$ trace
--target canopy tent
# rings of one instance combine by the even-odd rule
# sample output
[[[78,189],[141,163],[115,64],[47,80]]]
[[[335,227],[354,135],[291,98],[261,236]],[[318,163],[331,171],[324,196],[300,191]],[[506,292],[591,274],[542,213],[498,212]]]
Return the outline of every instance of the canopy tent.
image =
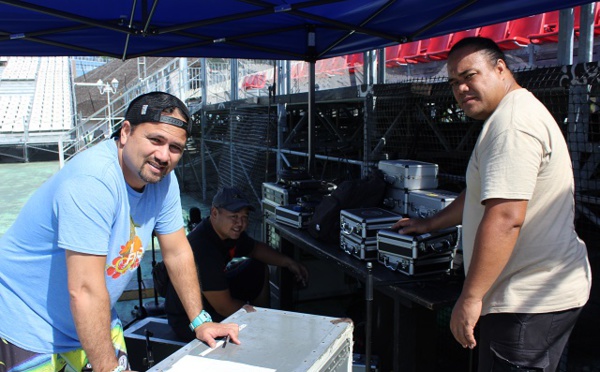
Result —
[[[422,39],[526,16],[586,4],[589,0],[327,0],[174,0],[167,1],[129,0],[78,1],[64,0],[44,1],[0,0],[0,56],[29,56],[84,55],[107,56],[124,59],[142,56],[246,58],[310,61],[379,48],[412,40]]]

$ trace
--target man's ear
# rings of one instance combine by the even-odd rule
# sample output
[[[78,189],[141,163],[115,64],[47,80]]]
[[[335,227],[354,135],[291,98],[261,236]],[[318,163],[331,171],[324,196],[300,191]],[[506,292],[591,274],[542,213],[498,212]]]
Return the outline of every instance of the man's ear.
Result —
[[[131,136],[132,128],[131,123],[127,120],[122,122],[121,127],[119,139],[120,144],[123,145],[127,142],[128,138]]]
[[[210,215],[212,218],[216,218],[216,217],[218,213],[218,211],[216,207],[212,206],[211,207],[210,211]]]
[[[498,59],[498,60],[495,67],[496,67],[501,74],[507,71],[508,69],[506,62],[502,59]]]

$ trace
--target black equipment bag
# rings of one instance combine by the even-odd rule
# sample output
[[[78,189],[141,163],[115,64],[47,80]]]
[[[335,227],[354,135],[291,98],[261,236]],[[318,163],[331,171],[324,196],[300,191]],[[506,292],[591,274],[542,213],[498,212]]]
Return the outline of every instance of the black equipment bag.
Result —
[[[386,184],[382,172],[378,170],[374,170],[372,174],[365,178],[357,180],[350,180],[344,181],[329,195],[325,196],[321,202],[316,206],[312,218],[307,227],[309,234],[315,238],[324,242],[340,244],[340,211],[344,209],[349,209],[371,207],[378,207],[382,205],[386,188]]]
[[[152,269],[152,272],[154,288],[157,294],[162,297],[166,297],[167,288],[170,280],[166,267],[163,261],[161,261],[156,263]]]

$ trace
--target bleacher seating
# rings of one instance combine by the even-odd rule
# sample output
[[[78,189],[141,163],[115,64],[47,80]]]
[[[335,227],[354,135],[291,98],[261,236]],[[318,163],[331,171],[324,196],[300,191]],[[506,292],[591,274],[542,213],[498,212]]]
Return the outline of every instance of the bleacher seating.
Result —
[[[431,38],[425,54],[425,61],[438,60],[442,60],[447,58],[447,55],[450,49],[449,48],[450,42],[451,44],[453,34],[448,34],[440,36]]]
[[[473,37],[479,35],[480,29],[481,28],[474,28],[453,33],[451,40],[448,46],[448,53],[452,47],[459,41],[467,37]]]
[[[456,32],[451,34],[445,49],[436,50],[431,48],[431,42],[430,44],[430,48],[428,48],[427,55],[429,60],[440,60],[447,59],[449,53],[453,45],[459,41],[466,37],[473,37],[478,35],[479,28],[472,29]]]
[[[530,42],[529,35],[538,33],[542,30],[543,15],[540,14],[522,18],[508,22],[506,33],[504,38],[499,40],[495,40],[502,50],[507,50],[516,49],[527,46]]]
[[[363,53],[354,53],[356,54],[347,55],[346,58],[346,65],[348,69],[349,74],[353,74],[356,73],[356,69],[364,64],[364,58]]]
[[[308,75],[308,63],[303,61],[298,61],[300,62],[295,62],[291,67],[291,77],[293,80],[297,79],[306,78]]]
[[[477,36],[489,38],[495,41],[505,40],[506,38],[507,31],[510,22],[503,22],[494,24],[481,27]]]
[[[0,131],[4,133],[45,132],[69,130],[72,125],[72,112],[68,57],[8,57],[6,65],[2,72],[0,91],[0,105],[3,109],[0,113]]]
[[[424,63],[429,61],[426,55],[429,45],[431,39],[424,39],[418,41],[416,53],[412,55],[408,54],[404,54],[404,58],[410,63],[420,63],[418,62]]]
[[[242,89],[247,90],[259,89],[263,89],[266,87],[267,75],[266,71],[261,71],[253,74],[244,76],[242,83]]]
[[[554,43],[558,42],[559,24],[559,11],[551,11],[543,14],[542,19],[543,17],[541,32],[529,34],[530,41],[535,44]]]
[[[420,50],[420,41],[411,41],[413,42],[404,43],[398,46],[396,55],[390,55],[386,61],[386,65],[395,67],[397,66],[417,63],[417,61],[407,59],[408,56],[414,56],[419,54]]]
[[[67,57],[57,57],[53,58],[45,58],[41,61],[39,69],[39,74],[46,77],[43,79],[37,79],[30,120],[30,131],[38,131],[42,132],[55,131],[62,131],[70,129],[72,125],[72,114],[71,99],[69,81],[69,66]]]
[[[9,133],[14,133],[23,132],[25,129],[25,125],[31,106],[31,95],[2,95],[0,98],[0,108],[3,108],[0,112],[0,118],[3,118],[0,122],[0,132]]]
[[[542,28],[539,33],[531,34],[529,37],[532,43],[537,44],[554,43],[558,42],[560,11],[555,11],[551,12],[543,13],[543,23]],[[594,30],[594,35],[596,36],[600,35],[600,12],[599,14],[600,3],[595,3]],[[581,8],[579,6],[574,8],[574,32],[576,37],[579,37]]]
[[[9,57],[7,60],[7,64],[2,74],[2,80],[35,80],[37,72],[40,59],[39,57]]]

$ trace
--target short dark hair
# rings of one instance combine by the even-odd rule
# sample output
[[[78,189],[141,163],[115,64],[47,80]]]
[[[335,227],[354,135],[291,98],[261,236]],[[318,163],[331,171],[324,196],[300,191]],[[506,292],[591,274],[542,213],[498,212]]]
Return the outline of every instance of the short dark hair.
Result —
[[[454,54],[458,51],[467,48],[471,48],[475,51],[482,51],[494,66],[498,60],[502,59],[508,67],[505,54],[493,40],[488,38],[480,37],[466,37],[454,44],[449,53],[448,58]]]

